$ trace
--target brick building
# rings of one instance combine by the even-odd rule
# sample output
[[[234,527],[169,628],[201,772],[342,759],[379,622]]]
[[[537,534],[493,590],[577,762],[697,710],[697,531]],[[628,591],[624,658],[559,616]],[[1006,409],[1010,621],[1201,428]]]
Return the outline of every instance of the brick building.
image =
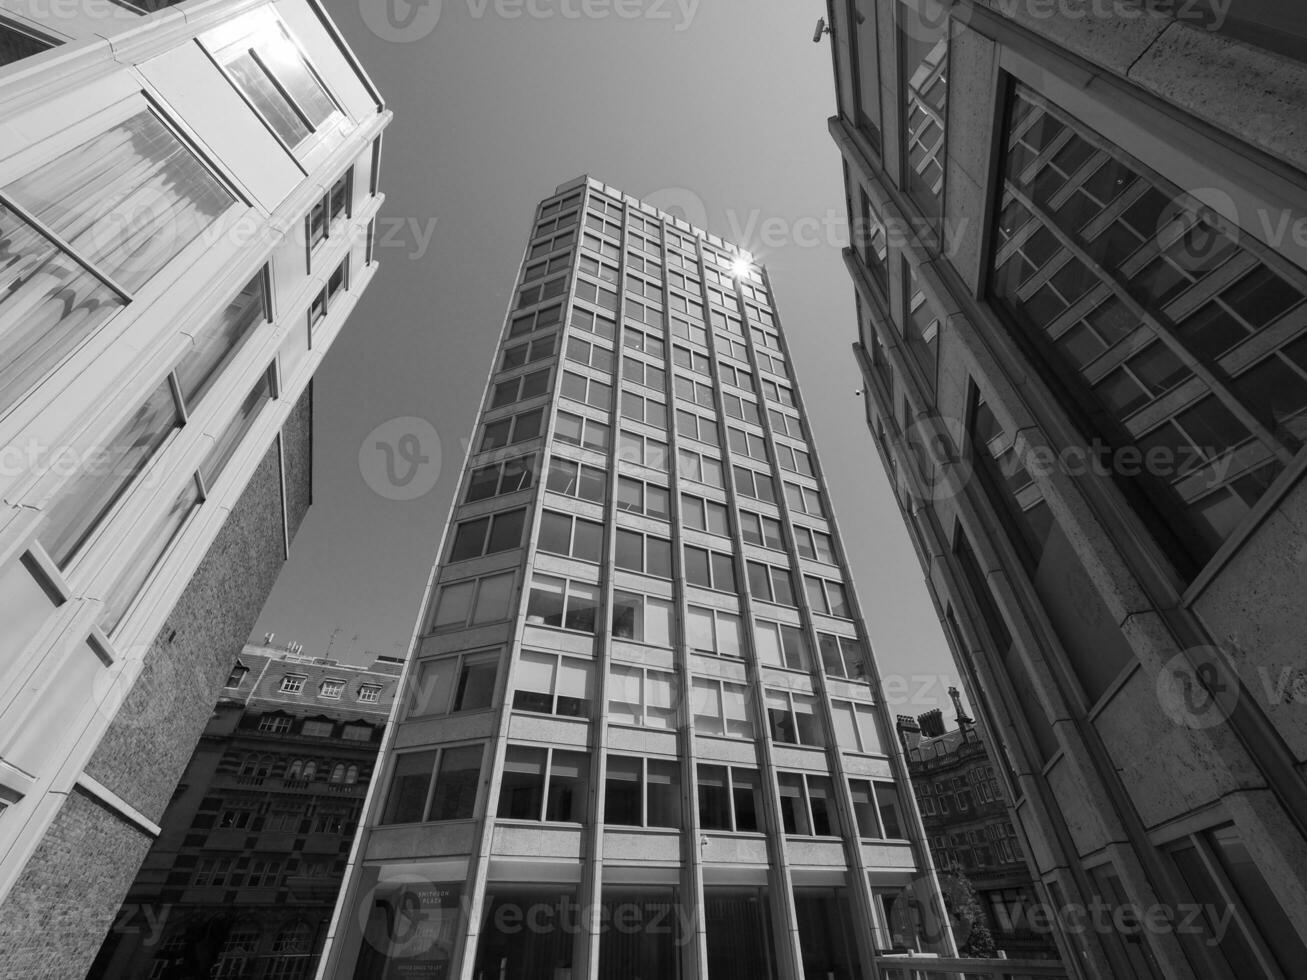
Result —
[[[904,750],[927,837],[936,866],[945,877],[952,869],[962,872],[974,887],[997,948],[1013,959],[1058,958],[1057,945],[1046,929],[1033,928],[1027,913],[1038,899],[983,733],[962,708],[957,688],[950,689],[956,708],[956,727],[946,731],[942,712],[936,708],[917,717],[898,716],[896,729]],[[965,937],[957,935],[958,946],[965,945]]]
[[[98,980],[206,976],[296,980],[309,976],[323,940],[399,678],[401,662],[382,657],[365,669],[272,647],[248,646],[241,654],[160,823],[162,831],[142,865],[89,976]]]

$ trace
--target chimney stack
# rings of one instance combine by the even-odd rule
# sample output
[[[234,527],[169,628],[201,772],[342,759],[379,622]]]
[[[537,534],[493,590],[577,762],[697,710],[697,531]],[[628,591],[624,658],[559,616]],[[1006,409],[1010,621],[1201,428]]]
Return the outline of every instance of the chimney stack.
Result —
[[[945,734],[945,728],[941,709],[935,708],[918,716],[918,721],[922,735],[926,737],[936,737]]]
[[[917,747],[921,740],[921,730],[916,719],[909,715],[897,715],[896,730],[900,741],[905,751],[909,752]]]

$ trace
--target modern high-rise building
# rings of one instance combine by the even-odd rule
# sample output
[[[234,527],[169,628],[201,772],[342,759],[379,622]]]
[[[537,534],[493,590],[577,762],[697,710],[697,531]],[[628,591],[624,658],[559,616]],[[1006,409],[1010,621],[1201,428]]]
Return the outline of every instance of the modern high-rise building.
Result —
[[[856,355],[865,377],[867,420],[893,483],[978,719],[1001,752],[1000,774],[1069,970],[1088,978],[1276,978],[1302,975],[1307,950],[1307,712],[1303,712],[1303,598],[1307,593],[1307,237],[1307,141],[1301,121],[1307,89],[1302,11],[1285,2],[1154,4],[829,1],[838,107],[829,127],[844,161],[853,246],[845,254],[859,304]]]
[[[0,1],[0,608],[0,977],[82,977],[159,829],[159,819],[282,564],[312,498],[312,376],[376,269],[371,250],[381,132],[391,118],[381,99],[316,1],[55,4]]]
[[[766,274],[734,246],[591,179],[577,178],[540,204],[489,376],[477,429],[416,635],[400,704],[387,740],[320,977],[446,977],[467,980],[873,977],[878,951],[949,947],[949,934],[919,936],[912,916],[938,896],[900,748],[888,717]]]
[[[118,912],[87,980],[168,980],[173,977],[247,977],[262,980],[306,980],[311,977],[324,940],[398,683],[403,662],[380,656],[365,668],[266,644],[245,646],[226,682],[204,732],[159,823],[162,828]]]

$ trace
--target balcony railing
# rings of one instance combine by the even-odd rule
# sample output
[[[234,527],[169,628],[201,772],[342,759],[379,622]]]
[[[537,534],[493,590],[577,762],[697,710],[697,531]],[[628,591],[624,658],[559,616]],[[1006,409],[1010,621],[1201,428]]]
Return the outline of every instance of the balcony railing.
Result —
[[[1065,967],[1057,961],[953,958],[941,958],[918,956],[880,956],[878,980],[1043,980],[1047,978],[1067,980],[1068,974]]]

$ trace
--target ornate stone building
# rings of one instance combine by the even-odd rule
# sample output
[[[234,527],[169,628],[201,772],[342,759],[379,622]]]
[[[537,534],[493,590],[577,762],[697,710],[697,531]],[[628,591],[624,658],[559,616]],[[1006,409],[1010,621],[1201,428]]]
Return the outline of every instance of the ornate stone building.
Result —
[[[130,889],[91,972],[91,980],[167,980],[174,977],[240,977],[249,980],[300,980],[311,975],[324,938],[398,683],[402,662],[380,657],[367,669],[270,647],[247,646],[242,653],[160,822],[161,832]]]

